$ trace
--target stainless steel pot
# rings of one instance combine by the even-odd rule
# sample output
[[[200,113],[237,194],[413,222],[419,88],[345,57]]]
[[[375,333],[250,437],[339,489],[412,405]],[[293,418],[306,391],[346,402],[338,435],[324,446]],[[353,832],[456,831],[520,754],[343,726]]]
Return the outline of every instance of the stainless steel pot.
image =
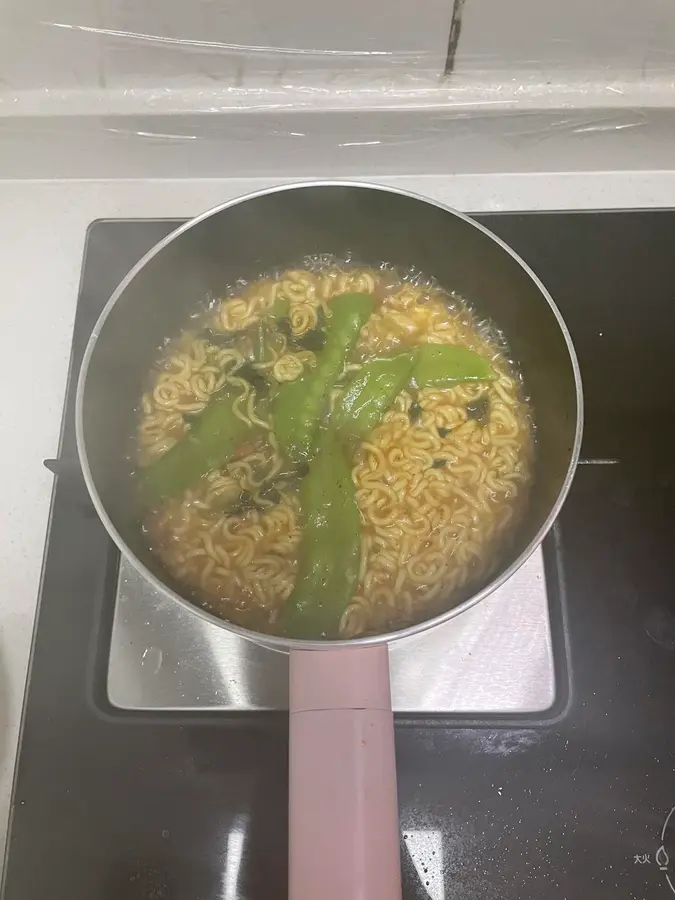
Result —
[[[389,694],[387,642],[433,627],[473,606],[506,580],[543,540],[565,499],[578,458],[582,426],[582,395],[578,365],[568,331],[550,296],[531,270],[505,244],[473,220],[436,202],[402,191],[365,184],[324,182],[298,184],[269,189],[230,201],[188,222],[162,241],[135,266],[111,297],[94,329],[86,351],[78,385],[76,418],[78,447],[85,479],[97,512],[122,553],[147,579],[193,613],[269,648],[291,652],[289,887],[291,900],[380,900],[400,897],[399,840],[391,703]],[[179,331],[197,302],[239,278],[253,278],[263,270],[292,265],[307,254],[329,253],[377,264],[383,260],[431,274],[504,329],[534,405],[537,433],[534,481],[530,500],[509,554],[497,572],[464,601],[436,617],[398,632],[350,641],[304,642],[251,632],[217,618],[191,604],[146,546],[140,531],[127,460],[138,397],[163,337]]]

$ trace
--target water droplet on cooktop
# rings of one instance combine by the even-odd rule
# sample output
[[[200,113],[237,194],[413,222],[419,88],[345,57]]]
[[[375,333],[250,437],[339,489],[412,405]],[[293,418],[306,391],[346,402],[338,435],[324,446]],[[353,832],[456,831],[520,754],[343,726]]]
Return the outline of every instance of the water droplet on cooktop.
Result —
[[[141,659],[141,665],[149,670],[153,674],[158,674],[162,664],[163,658],[163,654],[162,650],[153,646],[154,647],[149,647],[144,650]]]

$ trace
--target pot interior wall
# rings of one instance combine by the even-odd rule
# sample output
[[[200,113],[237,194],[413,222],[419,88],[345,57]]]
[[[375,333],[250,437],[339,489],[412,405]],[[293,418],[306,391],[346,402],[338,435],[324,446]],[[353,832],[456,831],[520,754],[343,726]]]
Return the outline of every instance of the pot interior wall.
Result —
[[[297,265],[307,254],[328,253],[375,265],[384,261],[421,270],[466,299],[481,317],[490,318],[505,334],[532,401],[537,431],[535,474],[529,506],[502,567],[507,567],[533,540],[558,498],[573,453],[577,413],[577,399],[574,373],[566,341],[549,303],[523,267],[489,236],[458,217],[420,199],[373,188],[334,185],[302,187],[265,194],[226,208],[196,223],[151,257],[124,289],[101,327],[90,361],[83,397],[83,434],[93,482],[108,515],[130,550],[163,580],[172,584],[156,559],[145,550],[133,497],[129,455],[138,402],[149,370],[164,339],[185,327],[192,311],[207,296],[219,296],[230,282],[256,277],[267,270]]]

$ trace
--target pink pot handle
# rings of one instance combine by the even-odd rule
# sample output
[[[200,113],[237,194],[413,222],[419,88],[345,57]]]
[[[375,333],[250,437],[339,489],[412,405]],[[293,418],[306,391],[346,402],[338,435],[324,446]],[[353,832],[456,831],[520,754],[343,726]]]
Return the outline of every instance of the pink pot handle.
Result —
[[[289,900],[401,900],[400,845],[393,725],[387,646],[291,651],[290,663],[289,870]]]

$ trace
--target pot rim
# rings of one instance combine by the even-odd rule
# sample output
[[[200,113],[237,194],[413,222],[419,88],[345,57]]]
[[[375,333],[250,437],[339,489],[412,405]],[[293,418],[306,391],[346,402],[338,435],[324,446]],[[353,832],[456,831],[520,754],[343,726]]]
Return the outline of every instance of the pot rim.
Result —
[[[86,486],[99,518],[121,553],[152,586],[203,619],[266,648],[277,651],[334,649],[340,647],[375,646],[421,634],[452,619],[475,606],[507,581],[540,545],[552,526],[568,494],[579,459],[583,429],[583,394],[579,364],[569,331],[559,310],[549,292],[529,265],[505,242],[480,223],[444,203],[410,190],[367,182],[329,179],[301,181],[276,185],[235,197],[204,212],[184,223],[149,250],[126,275],[110,297],[97,320],[87,343],[78,378],[75,408],[77,450]],[[535,284],[554,315],[566,344],[574,376],[577,409],[574,441],[567,471],[556,501],[536,534],[521,554],[484,587],[461,603],[431,618],[397,631],[352,639],[313,641],[288,638],[252,631],[220,618],[196,605],[168,586],[144,565],[130,549],[112,522],[99,496],[91,473],[84,436],[83,413],[83,399],[89,366],[99,336],[108,316],[127,287],[148,262],[180,236],[205,220],[225,210],[261,196],[312,187],[349,187],[402,195],[436,207],[460,219],[496,243],[515,260]]]

